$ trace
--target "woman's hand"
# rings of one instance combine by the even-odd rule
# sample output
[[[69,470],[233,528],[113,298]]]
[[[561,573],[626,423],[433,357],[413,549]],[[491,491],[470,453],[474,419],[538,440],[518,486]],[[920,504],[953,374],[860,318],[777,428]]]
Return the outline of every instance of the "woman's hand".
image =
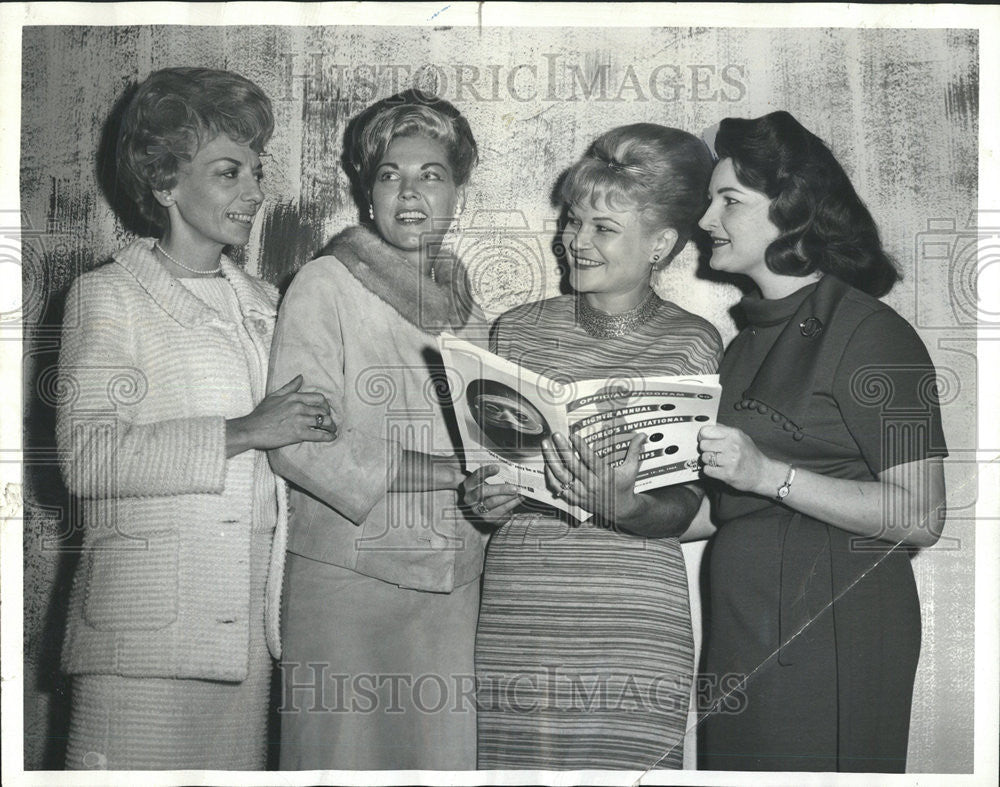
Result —
[[[300,374],[285,385],[265,397],[252,412],[243,417],[226,420],[227,459],[249,449],[267,450],[306,441],[313,442],[332,442],[336,437],[336,425],[332,422],[330,406],[325,397],[319,393],[299,392],[303,379]]]
[[[945,487],[942,459],[935,457],[892,466],[880,472],[874,482],[835,478],[797,467],[793,481],[780,501],[785,506],[830,525],[860,536],[919,547],[932,546],[939,538],[945,510]],[[699,431],[699,446],[705,476],[723,481],[735,489],[775,499],[778,491],[790,477],[789,464],[769,458],[758,449],[751,438],[739,429],[720,425],[708,425]]]
[[[622,464],[615,468],[608,467],[605,460],[598,457],[578,435],[568,440],[558,432],[549,440],[542,441],[546,480],[555,495],[610,522],[627,523],[643,508],[639,496],[635,494],[634,487],[642,449],[646,436],[641,433],[634,433]]]
[[[485,479],[499,472],[501,468],[497,465],[487,465],[478,469],[465,478],[460,487],[463,502],[482,520],[492,525],[501,525],[510,519],[511,514],[523,499],[512,484],[487,484]]]
[[[704,474],[708,477],[722,481],[737,490],[773,497],[784,477],[788,466],[774,461],[762,453],[751,438],[738,428],[716,424],[704,426],[699,432],[698,442]]]

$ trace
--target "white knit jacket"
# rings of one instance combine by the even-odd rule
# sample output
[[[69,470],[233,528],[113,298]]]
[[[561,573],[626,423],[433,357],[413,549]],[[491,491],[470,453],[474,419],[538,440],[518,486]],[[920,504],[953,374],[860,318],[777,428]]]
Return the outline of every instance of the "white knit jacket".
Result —
[[[224,256],[222,273],[232,285],[258,357],[246,358],[233,325],[219,316],[164,270],[153,254],[151,239],[140,239],[118,253],[113,262],[77,278],[67,297],[57,389],[57,440],[67,487],[83,501],[83,548],[72,591],[62,662],[66,672],[242,681],[248,673],[249,646],[251,517],[253,494],[254,451],[226,459],[225,419],[248,414],[264,395],[251,380],[264,377],[275,320],[277,293],[273,286],[247,275]],[[283,481],[272,475],[277,486],[278,518],[267,581],[267,640],[273,656],[279,657],[278,612],[287,533],[287,498]],[[248,364],[258,363],[261,374],[248,375]]]

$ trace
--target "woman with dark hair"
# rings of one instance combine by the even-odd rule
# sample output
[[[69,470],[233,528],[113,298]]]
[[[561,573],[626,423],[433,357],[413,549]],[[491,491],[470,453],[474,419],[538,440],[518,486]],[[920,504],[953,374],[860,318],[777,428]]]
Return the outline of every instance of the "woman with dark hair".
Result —
[[[493,534],[486,561],[476,653],[479,704],[479,768],[616,769],[680,768],[693,669],[693,645],[684,560],[678,540],[699,507],[702,495],[697,486],[674,486],[637,494],[633,490],[644,436],[633,434],[625,463],[613,471],[581,440],[557,434],[545,441],[546,475],[551,488],[568,502],[594,513],[596,518],[580,526],[559,518],[553,510],[509,512],[518,499],[512,486],[482,483],[498,469],[488,466],[465,481],[465,497],[486,509],[483,519],[503,526]],[[497,319],[491,338],[495,353],[566,382],[607,378],[714,373],[721,353],[721,340],[710,323],[657,296],[650,284],[652,271],[670,263],[691,238],[703,208],[712,159],[705,145],[687,132],[652,124],[617,127],[598,138],[562,180],[561,192],[567,219],[562,239],[568,251],[569,281],[576,293],[514,308]]]
[[[879,300],[899,277],[883,248],[874,221],[829,149],[786,112],[776,112],[754,120],[722,120],[715,144],[719,158],[710,185],[711,204],[700,223],[712,236],[711,268],[749,277],[757,289],[740,302],[747,324],[728,349],[720,370],[723,392],[717,425],[704,427],[699,436],[705,475],[718,482],[713,501],[718,529],[710,549],[710,622],[706,637],[706,681],[718,688],[714,703],[703,720],[701,766],[708,769],[827,771],[904,771],[912,687],[919,653],[920,614],[909,551],[936,543],[944,505],[943,457],[946,451],[934,389],[935,370],[920,339],[906,321]]]
[[[229,71],[175,67],[153,73],[137,89],[124,115],[117,153],[122,183],[159,235],[138,240],[116,253],[111,263],[77,278],[69,292],[61,355],[57,437],[69,490],[83,499],[84,541],[70,604],[62,665],[75,678],[66,767],[76,769],[263,769],[273,656],[279,655],[277,606],[281,583],[287,520],[284,485],[270,472],[265,449],[300,442],[328,442],[334,438],[329,407],[320,394],[299,392],[300,376],[265,397],[267,362],[277,300],[275,288],[245,273],[222,252],[227,247],[246,244],[262,200],[260,155],[274,128],[270,101],[254,83]]]
[[[445,235],[464,205],[466,184],[478,155],[468,122],[450,103],[409,91],[377,102],[350,123],[346,158],[369,226],[347,229],[331,242],[327,254],[303,266],[283,300],[274,342],[271,379],[276,385],[290,368],[302,370],[307,388],[327,396],[340,432],[337,442],[286,447],[271,454],[273,467],[294,484],[283,622],[285,700],[282,707],[282,769],[470,769],[475,767],[475,703],[472,695],[473,649],[485,537],[457,506],[455,489],[463,478],[450,432],[435,336],[446,330],[482,344],[484,320],[471,298],[463,266],[447,250]]]

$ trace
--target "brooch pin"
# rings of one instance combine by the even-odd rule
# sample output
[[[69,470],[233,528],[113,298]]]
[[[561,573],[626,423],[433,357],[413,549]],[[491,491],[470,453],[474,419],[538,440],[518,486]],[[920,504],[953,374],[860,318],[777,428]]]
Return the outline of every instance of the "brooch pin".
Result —
[[[823,330],[823,324],[817,317],[810,317],[800,323],[799,326],[800,332],[804,337],[809,338],[816,336]]]
[[[253,326],[256,331],[258,335],[262,336],[266,335],[267,331],[267,324],[263,319],[259,318],[253,318],[252,321]]]

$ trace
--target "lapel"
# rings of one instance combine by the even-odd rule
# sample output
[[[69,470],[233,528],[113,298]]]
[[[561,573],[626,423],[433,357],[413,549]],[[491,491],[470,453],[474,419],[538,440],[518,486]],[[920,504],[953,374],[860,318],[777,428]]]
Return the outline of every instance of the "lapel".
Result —
[[[153,250],[154,238],[140,238],[117,252],[114,256],[115,261],[130,274],[164,312],[177,322],[186,327],[194,327],[207,322],[216,317],[215,313],[165,270],[156,258]]]
[[[784,429],[792,432],[796,440],[802,439],[802,425],[822,363],[830,361],[836,351],[834,345],[846,341],[845,332],[828,330],[836,318],[850,286],[828,273],[819,283],[816,288],[802,303],[777,338],[739,404],[744,408],[765,406],[784,420]]]
[[[165,270],[156,258],[153,250],[154,238],[140,238],[115,254],[115,261],[124,268],[162,309],[173,319],[186,327],[193,327],[217,319],[218,315]],[[236,294],[244,324],[251,328],[251,335],[261,334],[260,325],[273,324],[276,314],[277,293],[272,286],[249,276],[224,255],[221,260],[223,276],[229,281]]]
[[[256,346],[264,368],[266,371],[270,347],[276,320],[277,291],[272,285],[248,275],[224,254],[222,260],[223,275],[230,283],[236,294],[243,320],[243,324]]]
[[[424,332],[436,335],[446,330],[459,330],[467,323],[475,308],[464,268],[458,259],[449,253],[441,253],[434,260],[436,283],[421,275],[417,267],[404,258],[372,232],[363,227],[352,227],[342,232],[331,241],[324,253],[334,255],[363,286],[392,308],[407,321]]]

